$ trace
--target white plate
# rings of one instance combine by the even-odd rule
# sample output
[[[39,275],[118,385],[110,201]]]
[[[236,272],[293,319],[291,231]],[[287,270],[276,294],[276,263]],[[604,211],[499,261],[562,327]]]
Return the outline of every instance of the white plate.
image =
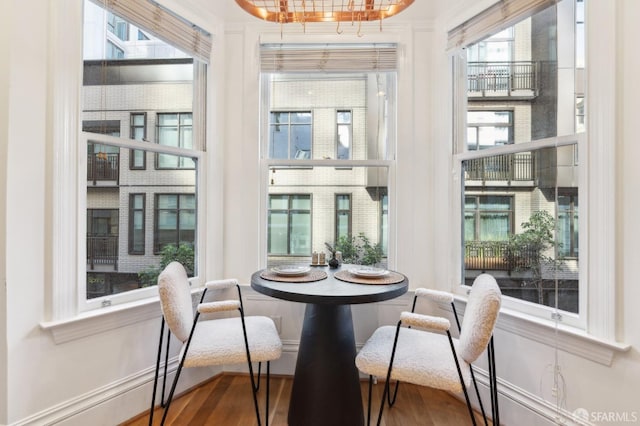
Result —
[[[306,266],[283,266],[281,267],[276,267],[272,268],[272,271],[277,274],[283,276],[298,276],[307,274],[310,270],[310,267]]]
[[[355,268],[348,270],[352,274],[361,277],[381,277],[386,275],[390,272],[384,269],[369,267],[363,267],[359,268]]]

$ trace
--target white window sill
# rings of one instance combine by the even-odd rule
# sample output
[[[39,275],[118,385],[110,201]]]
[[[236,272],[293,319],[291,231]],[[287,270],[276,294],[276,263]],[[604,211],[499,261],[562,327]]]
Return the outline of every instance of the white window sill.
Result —
[[[526,314],[510,309],[501,308],[496,328],[547,345],[604,365],[610,366],[616,353],[628,351],[631,347],[629,344],[611,341],[592,336],[585,331]],[[456,308],[462,316],[467,299],[456,297]],[[440,306],[442,310],[452,311],[450,307]]]
[[[63,343],[139,322],[159,317],[161,313],[159,305],[159,299],[157,296],[133,302],[126,303],[98,309],[81,313],[76,316],[66,319],[39,323],[42,329],[51,331],[55,344]]]

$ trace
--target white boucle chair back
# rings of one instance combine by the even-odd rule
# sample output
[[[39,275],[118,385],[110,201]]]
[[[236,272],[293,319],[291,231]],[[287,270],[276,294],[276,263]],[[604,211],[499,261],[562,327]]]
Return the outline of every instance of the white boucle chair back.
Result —
[[[492,335],[499,311],[501,303],[501,292],[497,283],[494,277],[488,274],[481,274],[475,279],[470,292],[461,327],[461,332],[459,338],[459,355],[468,363],[474,362],[482,353],[486,348]]]
[[[180,341],[185,342],[189,337],[194,318],[191,292],[187,274],[185,269],[181,263],[177,262],[171,262],[161,273],[158,278],[158,288],[160,299],[162,312],[170,330]]]

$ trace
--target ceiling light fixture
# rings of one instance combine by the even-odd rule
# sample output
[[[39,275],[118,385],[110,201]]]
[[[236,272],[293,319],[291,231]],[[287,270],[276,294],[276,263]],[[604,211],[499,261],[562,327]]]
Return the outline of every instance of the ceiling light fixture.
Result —
[[[237,4],[251,15],[264,20],[282,24],[295,23],[301,23],[304,27],[307,22],[337,22],[339,34],[339,22],[361,23],[371,21],[379,21],[397,14],[412,4],[414,0],[236,0]]]

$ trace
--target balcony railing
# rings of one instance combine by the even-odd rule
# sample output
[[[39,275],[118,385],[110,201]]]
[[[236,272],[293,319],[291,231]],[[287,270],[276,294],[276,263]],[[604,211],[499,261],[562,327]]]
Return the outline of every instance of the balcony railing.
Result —
[[[476,159],[468,160],[464,162],[465,180],[498,181],[532,181],[534,177],[535,166],[534,161],[534,156],[530,153],[519,153],[517,154],[510,154],[498,155]]]
[[[512,62],[471,62],[467,63],[468,92],[480,92],[484,95],[489,96],[494,96],[497,94],[504,94],[509,96],[514,92],[530,92],[533,96],[537,95],[539,87],[538,67],[536,62],[524,61],[516,61]]]
[[[508,242],[504,241],[465,241],[465,269],[470,270],[478,270],[483,271],[494,270],[512,271],[525,269],[534,265],[539,255],[538,251],[534,249],[521,248],[517,253],[509,252],[508,247]]]
[[[89,154],[87,158],[87,181],[93,181],[94,186],[99,181],[118,181],[119,175],[119,153],[96,153],[94,154]]]
[[[95,265],[114,265],[115,269],[117,269],[118,254],[118,236],[87,236],[87,265],[89,265],[91,269],[94,269]]]

